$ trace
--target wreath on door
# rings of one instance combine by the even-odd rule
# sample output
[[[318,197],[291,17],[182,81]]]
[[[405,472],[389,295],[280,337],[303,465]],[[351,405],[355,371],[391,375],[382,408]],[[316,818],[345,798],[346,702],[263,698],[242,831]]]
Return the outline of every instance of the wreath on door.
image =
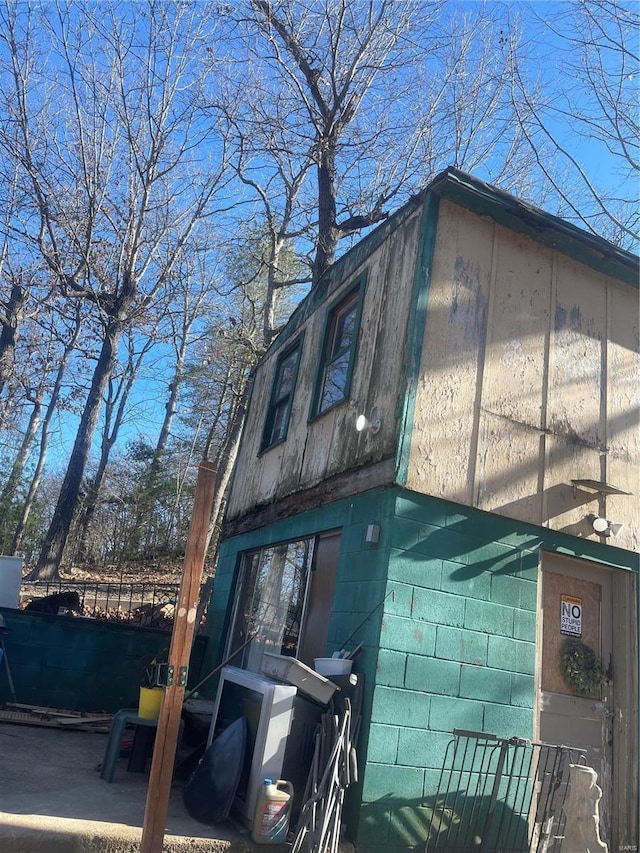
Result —
[[[568,638],[563,645],[561,652],[561,658],[562,670],[565,682],[577,695],[587,698],[597,698],[603,675],[601,663],[595,652],[588,646],[576,638]]]

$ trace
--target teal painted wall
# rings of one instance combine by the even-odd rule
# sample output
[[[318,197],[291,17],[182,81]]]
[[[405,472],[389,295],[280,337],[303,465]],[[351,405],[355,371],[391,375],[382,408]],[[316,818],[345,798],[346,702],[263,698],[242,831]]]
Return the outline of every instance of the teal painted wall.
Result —
[[[210,642],[205,671],[221,659],[239,555],[244,550],[340,527],[343,532],[327,653],[341,647],[355,628],[365,621],[350,645],[366,643],[353,668],[366,676],[362,729],[358,746],[360,782],[348,789],[345,812],[349,836],[356,842],[358,853],[397,853],[424,849],[428,820],[445,752],[454,728],[481,730],[501,736],[532,736],[538,563],[540,548],[637,571],[637,556],[631,553],[422,495],[394,486],[332,503],[223,542],[209,620]],[[371,523],[380,523],[381,533],[378,545],[365,544],[366,526]]]
[[[137,707],[140,661],[148,655],[155,655],[169,647],[170,636],[167,632],[96,620],[38,614],[3,608],[2,613],[7,629],[3,636],[18,703],[91,712],[113,712],[121,708]],[[189,671],[189,685],[197,683],[207,640],[199,635],[195,640]],[[3,661],[0,665],[0,703],[12,701],[6,670]]]
[[[388,585],[396,593],[385,602],[369,730],[357,850],[378,853],[424,849],[427,827],[446,749],[454,728],[481,730],[502,736],[532,737],[538,561],[541,548],[633,569],[637,564],[636,555],[508,519],[399,489],[390,526],[382,538],[388,554]]]
[[[335,529],[342,529],[341,546],[333,608],[328,639],[328,655],[340,648],[351,634],[386,594],[386,556],[383,548],[365,543],[366,525],[376,522],[384,527],[393,510],[393,492],[390,488],[363,493],[355,498],[342,500],[280,521],[267,527],[222,541],[211,604],[208,611],[207,626],[209,641],[203,672],[210,671],[222,661],[240,555],[244,551]],[[382,609],[380,607],[372,619],[366,622],[353,640],[353,645],[362,642],[376,650]],[[375,658],[370,652],[359,655],[358,664],[372,679],[375,672]],[[209,696],[215,696],[215,679],[205,688]]]
[[[329,629],[327,655],[339,649],[356,630],[349,647],[364,643],[363,649],[354,662],[354,671],[364,675],[363,720],[359,743],[363,756],[366,749],[366,722],[369,718],[376,672],[378,641],[383,610],[382,602],[387,592],[387,550],[380,544],[374,545],[364,542],[368,524],[377,523],[383,530],[388,530],[393,517],[395,503],[394,488],[367,491],[354,498],[336,501],[314,510],[301,513],[264,528],[222,541],[214,588],[207,618],[209,643],[202,673],[210,672],[222,661],[240,555],[243,551],[341,528],[342,534],[333,609]],[[343,815],[350,837],[355,837],[361,793],[361,781],[347,790]],[[212,679],[200,693],[215,697],[216,679]]]

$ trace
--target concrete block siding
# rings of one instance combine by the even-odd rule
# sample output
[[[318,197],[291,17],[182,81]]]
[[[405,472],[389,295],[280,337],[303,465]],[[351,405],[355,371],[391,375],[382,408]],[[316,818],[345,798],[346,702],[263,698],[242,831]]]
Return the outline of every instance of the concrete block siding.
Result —
[[[398,489],[389,521],[388,544],[388,585],[395,590],[394,603],[385,607],[381,627],[358,834],[357,850],[375,853],[424,849],[431,804],[436,794],[445,751],[455,728],[479,730],[505,736],[532,737],[533,721],[538,555],[541,547],[589,556],[592,544],[503,518]]]
[[[349,834],[359,853],[403,853],[424,848],[430,812],[446,750],[454,728],[481,730],[503,736],[532,737],[538,564],[541,548],[633,569],[633,554],[557,532],[391,486],[324,505],[223,542],[209,622],[218,635],[210,639],[210,649],[220,660],[240,554],[245,550],[339,528],[342,536],[327,654],[341,647],[355,629],[359,628],[350,645],[365,642],[354,668],[367,678],[362,727],[358,746],[360,781],[348,790],[345,812]],[[378,545],[365,543],[366,526],[372,523],[381,525]]]
[[[472,512],[461,514],[458,506],[400,491],[395,500],[388,554],[388,582],[397,592],[392,613],[385,609],[382,624],[363,787],[358,849],[376,851],[423,849],[430,814],[429,803],[435,795],[446,748],[455,727],[531,737],[533,721],[536,587],[537,567],[522,561],[522,539],[514,534],[512,522],[502,536],[503,520],[485,515],[481,524]],[[516,611],[524,611],[530,618],[516,618]],[[532,540],[522,537],[529,547]]]

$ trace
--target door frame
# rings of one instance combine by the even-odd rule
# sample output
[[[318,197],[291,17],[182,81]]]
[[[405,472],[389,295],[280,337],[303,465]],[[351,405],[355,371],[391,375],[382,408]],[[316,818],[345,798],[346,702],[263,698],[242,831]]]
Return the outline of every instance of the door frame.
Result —
[[[597,569],[610,575],[613,622],[612,627],[613,690],[611,698],[613,712],[612,729],[611,807],[610,850],[638,850],[638,809],[633,805],[638,802],[638,575],[626,569],[616,568],[603,562],[576,557],[541,548],[538,563],[538,602],[537,606],[534,717],[534,738],[538,738],[540,725],[542,656],[542,603],[543,571],[548,570],[571,575],[583,576],[581,570]]]

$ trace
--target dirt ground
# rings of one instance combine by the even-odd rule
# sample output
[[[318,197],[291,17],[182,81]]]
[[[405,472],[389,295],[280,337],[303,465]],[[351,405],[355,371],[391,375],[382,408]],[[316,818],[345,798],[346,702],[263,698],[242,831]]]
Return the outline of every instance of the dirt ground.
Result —
[[[120,582],[137,584],[138,583],[179,583],[182,576],[183,566],[182,562],[157,560],[143,563],[130,563],[119,565],[96,566],[87,564],[65,566],[61,566],[60,572],[61,580],[66,581],[91,581],[116,583]]]

